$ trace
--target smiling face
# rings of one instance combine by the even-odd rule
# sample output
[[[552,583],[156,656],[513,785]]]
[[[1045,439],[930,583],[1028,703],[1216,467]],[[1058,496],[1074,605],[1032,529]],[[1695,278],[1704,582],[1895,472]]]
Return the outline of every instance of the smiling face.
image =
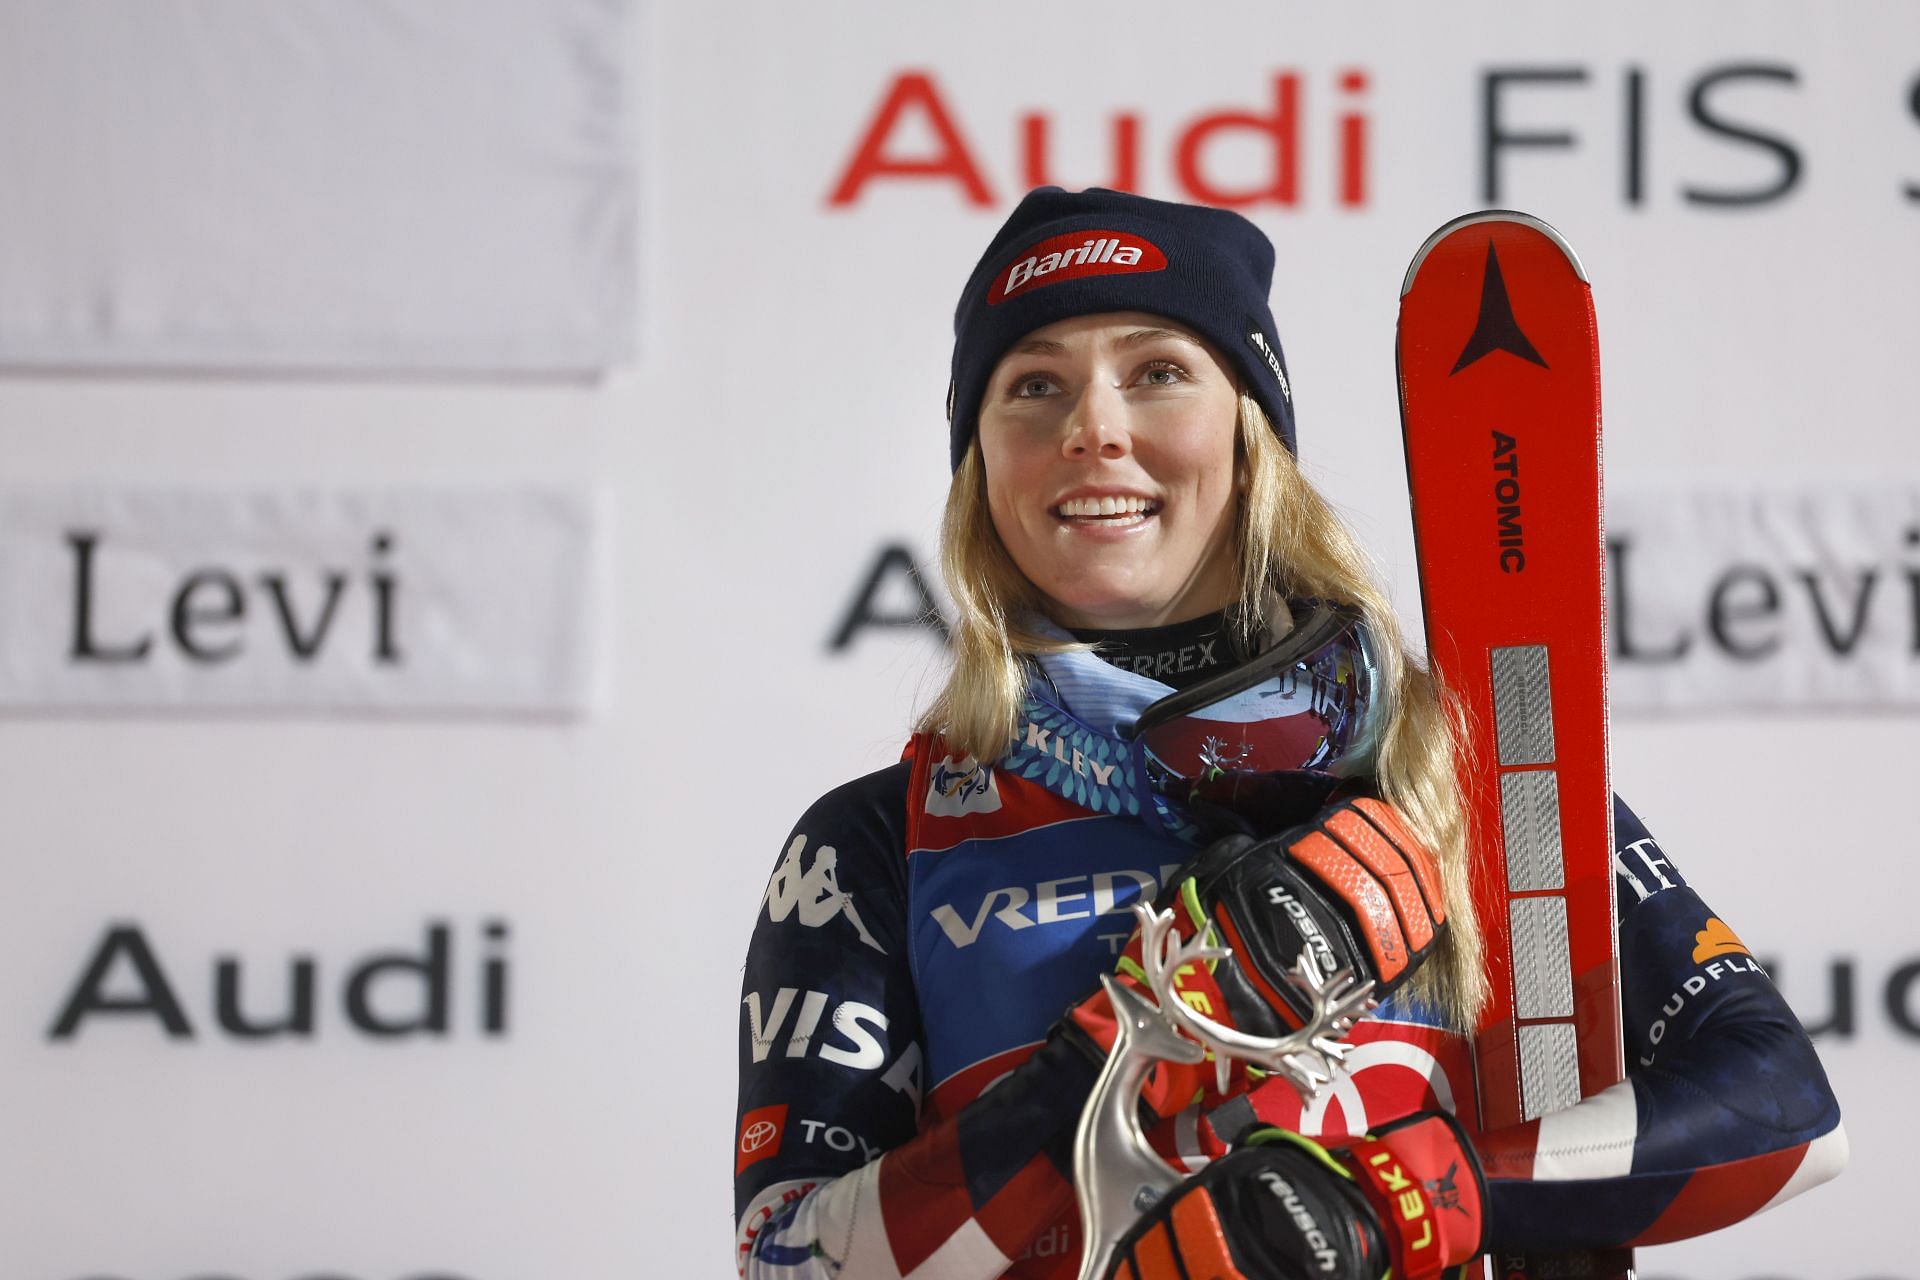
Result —
[[[1237,393],[1236,381],[1206,343],[1173,322],[1145,313],[1123,312],[1074,317],[1031,332],[1001,357],[988,382],[979,415],[978,434],[993,525],[1018,568],[1048,598],[1053,619],[1071,628],[1130,629],[1183,621],[1223,608],[1239,595],[1235,550]]]

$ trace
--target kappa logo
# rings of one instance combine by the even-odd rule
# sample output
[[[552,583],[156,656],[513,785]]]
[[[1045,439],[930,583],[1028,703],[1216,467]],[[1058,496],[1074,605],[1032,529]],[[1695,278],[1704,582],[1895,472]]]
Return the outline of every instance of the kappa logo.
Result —
[[[785,1103],[750,1110],[743,1115],[736,1152],[736,1177],[752,1164],[777,1154],[779,1150],[788,1107]]]
[[[998,305],[1016,294],[1049,284],[1096,275],[1157,272],[1167,267],[1166,257],[1158,247],[1141,237],[1114,230],[1089,229],[1046,239],[1028,247],[995,281],[986,299],[989,305]]]
[[[1725,923],[1715,917],[1709,917],[1704,928],[1695,935],[1695,948],[1692,954],[1692,961],[1697,964],[1706,962],[1717,957],[1732,955],[1752,955],[1749,950]]]
[[[815,853],[810,867],[803,857],[807,842],[805,835],[795,835],[769,883],[764,900],[768,919],[775,924],[782,923],[797,912],[801,925],[810,928],[822,927],[837,917],[844,916],[854,927],[863,943],[884,954],[885,950],[873,937],[862,921],[850,897],[837,884],[837,852],[832,846],[821,846]]]
[[[934,816],[957,817],[972,813],[996,813],[1001,807],[1001,800],[991,767],[981,764],[969,757],[955,758],[948,756],[932,767],[925,811]]]

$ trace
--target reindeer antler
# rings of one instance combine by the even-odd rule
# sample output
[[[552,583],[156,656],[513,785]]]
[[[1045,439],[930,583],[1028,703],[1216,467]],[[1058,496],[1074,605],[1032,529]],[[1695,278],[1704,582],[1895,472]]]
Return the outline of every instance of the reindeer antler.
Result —
[[[1214,1053],[1219,1090],[1226,1092],[1232,1060],[1242,1060],[1285,1078],[1307,1099],[1332,1079],[1333,1070],[1344,1058],[1348,1047],[1340,1040],[1372,1005],[1373,982],[1356,983],[1350,968],[1323,977],[1309,950],[1303,949],[1287,981],[1307,996],[1312,1010],[1300,1030],[1277,1037],[1256,1036],[1214,1021],[1181,999],[1172,988],[1177,975],[1188,965],[1226,958],[1231,951],[1213,944],[1211,926],[1183,943],[1174,928],[1175,914],[1136,902],[1134,909],[1140,920],[1143,968],[1164,1018]]]
[[[1259,1037],[1216,1023],[1185,1003],[1172,988],[1175,977],[1187,965],[1226,958],[1230,951],[1211,942],[1211,928],[1182,944],[1173,927],[1174,913],[1135,903],[1143,941],[1143,968],[1158,1005],[1157,1009],[1130,986],[1102,977],[1116,1020],[1116,1039],[1079,1120],[1073,1148],[1074,1182],[1084,1232],[1079,1280],[1098,1280],[1106,1274],[1117,1241],[1147,1206],[1170,1191],[1183,1176],[1154,1153],[1139,1128],[1139,1096],[1154,1061],[1199,1062],[1207,1049],[1214,1053],[1220,1090],[1225,1093],[1231,1060],[1245,1060],[1283,1077],[1308,1099],[1327,1081],[1347,1050],[1339,1039],[1371,1004],[1372,982],[1354,984],[1350,970],[1323,977],[1305,950],[1287,981],[1309,996],[1313,1014],[1299,1031],[1279,1037]]]

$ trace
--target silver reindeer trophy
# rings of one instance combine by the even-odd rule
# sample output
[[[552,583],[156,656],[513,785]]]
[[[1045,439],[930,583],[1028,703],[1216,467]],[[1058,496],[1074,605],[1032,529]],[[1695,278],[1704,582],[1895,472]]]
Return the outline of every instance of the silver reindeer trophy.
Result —
[[[1213,1052],[1219,1089],[1226,1090],[1233,1060],[1241,1060],[1286,1080],[1308,1101],[1327,1083],[1348,1049],[1341,1039],[1372,1004],[1373,982],[1355,983],[1350,969],[1323,978],[1310,953],[1303,950],[1287,981],[1308,996],[1312,1012],[1301,1030],[1275,1038],[1254,1036],[1210,1020],[1173,992],[1175,977],[1185,966],[1227,958],[1231,950],[1212,944],[1210,928],[1182,944],[1174,927],[1174,913],[1136,902],[1142,938],[1142,965],[1157,1005],[1109,976],[1101,978],[1116,1017],[1117,1038],[1080,1118],[1073,1147],[1074,1177],[1083,1233],[1083,1254],[1078,1280],[1102,1280],[1118,1242],[1143,1211],[1171,1190],[1183,1178],[1152,1150],[1138,1124],[1139,1097],[1148,1072],[1157,1060],[1196,1065]]]

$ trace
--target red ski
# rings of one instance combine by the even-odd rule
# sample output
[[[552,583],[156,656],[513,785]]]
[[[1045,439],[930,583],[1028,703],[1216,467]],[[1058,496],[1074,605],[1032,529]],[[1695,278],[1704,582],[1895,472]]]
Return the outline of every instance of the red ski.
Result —
[[[1460,772],[1468,806],[1475,906],[1485,934],[1493,997],[1476,1033],[1475,1058],[1481,1122],[1489,1129],[1515,1125],[1564,1108],[1623,1079],[1615,922],[1608,733],[1598,351],[1591,291],[1573,250],[1553,228],[1525,214],[1490,210],[1452,221],[1429,238],[1411,264],[1402,290],[1397,352],[1404,437],[1430,659],[1468,718]],[[1498,1258],[1500,1280],[1551,1275],[1631,1276],[1630,1252],[1549,1259]]]

